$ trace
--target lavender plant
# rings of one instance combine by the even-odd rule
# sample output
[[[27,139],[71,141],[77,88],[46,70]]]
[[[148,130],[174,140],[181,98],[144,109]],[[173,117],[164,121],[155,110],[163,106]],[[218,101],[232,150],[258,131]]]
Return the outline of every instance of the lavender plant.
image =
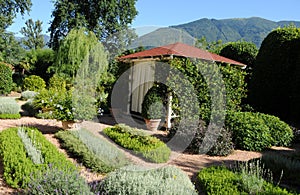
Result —
[[[90,151],[100,159],[106,164],[112,166],[110,167],[118,168],[122,167],[130,162],[126,159],[125,154],[115,146],[103,138],[94,135],[88,130],[83,128],[79,130],[71,131],[71,133],[84,143]]]
[[[148,170],[144,168],[135,166],[131,166],[123,169],[120,169],[108,175],[108,177],[103,181],[99,187],[99,192],[102,194],[129,194],[133,195],[160,194],[170,194],[174,195],[189,194],[193,195],[197,193],[194,186],[186,174],[178,168],[170,166],[164,167],[158,169],[154,169]]]
[[[33,162],[35,164],[43,164],[44,162],[44,160],[40,150],[34,146],[33,142],[35,141],[33,140],[32,140],[28,137],[27,133],[23,127],[19,127],[18,130],[18,135],[21,139],[23,143],[27,153],[30,158]]]

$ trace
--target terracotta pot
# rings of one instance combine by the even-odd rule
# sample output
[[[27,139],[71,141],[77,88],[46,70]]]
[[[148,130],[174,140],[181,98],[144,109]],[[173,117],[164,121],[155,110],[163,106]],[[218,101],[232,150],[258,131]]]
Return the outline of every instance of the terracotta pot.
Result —
[[[150,131],[154,131],[158,130],[159,124],[160,126],[161,119],[145,119],[147,129],[152,130]]]
[[[62,121],[62,127],[64,130],[71,129],[75,128],[75,122],[73,121]]]

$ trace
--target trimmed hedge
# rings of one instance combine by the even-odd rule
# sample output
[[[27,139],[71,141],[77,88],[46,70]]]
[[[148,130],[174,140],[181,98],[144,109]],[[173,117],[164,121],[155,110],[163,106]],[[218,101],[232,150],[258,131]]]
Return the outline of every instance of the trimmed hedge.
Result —
[[[100,192],[105,192],[105,194],[130,194],[134,195],[145,194],[165,194],[180,195],[184,194],[195,195],[197,194],[193,185],[187,175],[182,171],[178,168],[169,166],[167,167],[163,167],[158,169],[146,170],[140,167],[129,167],[124,169],[120,169],[115,172],[108,175],[108,176],[101,184]]]
[[[123,124],[120,124],[113,127],[110,127],[103,130],[104,133],[116,143],[121,146],[127,149],[133,150],[136,154],[140,155],[147,160],[151,162],[159,163],[163,163],[168,161],[169,157],[170,157],[171,151],[167,146],[167,145],[158,139],[154,137],[148,135],[141,130],[136,129],[130,127]]]
[[[35,91],[39,91],[45,88],[46,87],[46,83],[45,82],[40,76],[34,75],[30,75],[30,76],[24,79],[23,84],[23,90]]]
[[[263,119],[259,118],[256,114],[248,112],[235,112],[228,115],[226,120],[226,124],[233,133],[233,140],[235,145],[238,149],[254,151],[261,151],[266,148],[270,147],[272,142],[273,141],[268,127]]]
[[[260,113],[244,112],[232,112],[227,115],[226,126],[232,131],[234,144],[239,149],[254,151],[261,151],[272,146],[285,146],[289,145],[293,138],[293,134],[292,130],[286,123],[282,121],[277,117]]]
[[[102,173],[107,173],[116,169],[123,166],[129,162],[125,158],[125,157],[118,148],[109,143],[105,140],[100,138],[92,137],[92,135],[87,134],[90,138],[90,144],[94,145],[95,147],[100,148],[105,147],[102,149],[97,149],[102,151],[97,153],[97,154],[86,145],[76,134],[80,132],[82,134],[86,134],[86,130],[79,130],[78,132],[68,131],[61,131],[55,134],[55,137],[59,139],[61,143],[63,148],[64,148],[74,157],[86,167],[90,169],[95,172]],[[112,153],[115,153],[114,157],[108,156]]]
[[[22,188],[26,188],[28,183],[30,180],[30,175],[35,173],[40,170],[44,169],[49,164],[59,169],[68,168],[73,170],[77,170],[74,164],[67,160],[64,154],[60,153],[56,147],[48,141],[46,139],[37,129],[33,128],[23,128],[27,133],[28,137],[32,140],[34,146],[40,150],[44,160],[44,164],[37,164],[36,166],[28,156],[23,143],[21,139],[17,133],[19,128],[10,128],[5,130],[0,133],[0,152],[4,167],[4,178],[7,184],[15,188],[21,187]]]
[[[0,119],[19,119],[21,116],[19,112],[20,110],[20,106],[15,100],[15,99],[7,97],[0,97]]]
[[[289,146],[291,142],[293,139],[293,131],[290,126],[286,123],[280,120],[278,117],[266,114],[258,113],[258,117],[262,118],[265,122],[265,123],[269,128],[271,136],[272,134],[273,141],[272,146]]]
[[[239,173],[235,173],[226,168],[222,166],[212,167],[202,169],[198,175],[198,179],[202,188],[206,194],[210,195],[222,195],[226,194],[231,195],[238,195],[242,194],[246,195],[251,192],[246,191],[244,187],[242,175]],[[286,190],[265,181],[263,181],[263,185],[261,190],[255,194],[274,194],[289,195],[293,194]],[[247,179],[254,179],[255,175],[248,175],[251,176]]]

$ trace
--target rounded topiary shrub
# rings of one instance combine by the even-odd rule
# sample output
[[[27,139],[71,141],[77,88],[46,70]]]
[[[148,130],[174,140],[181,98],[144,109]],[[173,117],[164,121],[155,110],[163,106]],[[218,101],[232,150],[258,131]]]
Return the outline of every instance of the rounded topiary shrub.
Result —
[[[257,113],[245,112],[232,112],[227,115],[226,121],[226,125],[232,132],[233,137],[233,141],[235,145],[238,149],[254,151],[261,151],[266,148],[270,147],[273,142],[272,136],[269,127],[266,125],[264,120]]]
[[[163,115],[163,110],[164,106],[163,103],[163,99],[161,95],[160,88],[156,86],[151,87],[146,94],[142,103],[142,116],[146,119],[161,119]]]
[[[0,64],[0,94],[6,94],[10,93],[13,87],[13,83],[12,74],[13,74],[11,69],[7,64],[1,63]]]
[[[273,140],[272,145],[275,146],[288,146],[291,142],[293,139],[293,131],[290,126],[286,123],[280,120],[278,117],[266,114],[258,113],[257,114],[265,123],[269,128]]]
[[[45,88],[46,86],[46,84],[44,80],[40,77],[35,75],[32,75],[24,79],[23,84],[23,90],[36,91],[38,91]]]

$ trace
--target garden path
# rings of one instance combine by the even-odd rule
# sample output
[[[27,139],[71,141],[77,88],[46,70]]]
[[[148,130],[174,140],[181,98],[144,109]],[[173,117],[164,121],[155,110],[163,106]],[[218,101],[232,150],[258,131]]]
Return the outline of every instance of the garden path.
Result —
[[[239,161],[246,161],[251,159],[260,157],[263,154],[256,152],[252,152],[236,150],[228,156],[224,157],[213,157],[206,155],[196,155],[183,153],[179,154],[172,151],[172,156],[171,160],[167,163],[158,165],[160,166],[171,165],[177,166],[187,173],[190,178],[194,181],[197,173],[201,168],[206,167],[212,165],[218,165],[222,164],[229,165],[233,165],[234,162]],[[61,122],[54,120],[48,120],[38,119],[31,117],[22,117],[21,119],[13,120],[0,120],[0,131],[10,127],[13,127],[22,125],[36,127],[42,131],[45,135],[47,139],[57,146],[59,150],[66,154],[65,150],[61,149],[58,141],[54,138],[53,134],[61,128]],[[104,128],[110,126],[110,120],[107,124],[101,123],[89,122],[85,122],[81,125],[87,128],[96,136],[104,136],[101,132]],[[125,151],[125,154],[131,159],[134,164],[145,166],[152,168],[158,166],[155,164],[146,162],[143,160],[133,155],[131,151]],[[3,180],[3,167],[0,163],[0,194],[12,194],[16,191],[8,187]],[[92,174],[87,169],[83,169],[82,173],[89,181],[98,180],[104,177],[102,175]],[[157,130],[156,134],[164,137],[165,133]],[[68,157],[71,160],[76,163],[74,160]]]

